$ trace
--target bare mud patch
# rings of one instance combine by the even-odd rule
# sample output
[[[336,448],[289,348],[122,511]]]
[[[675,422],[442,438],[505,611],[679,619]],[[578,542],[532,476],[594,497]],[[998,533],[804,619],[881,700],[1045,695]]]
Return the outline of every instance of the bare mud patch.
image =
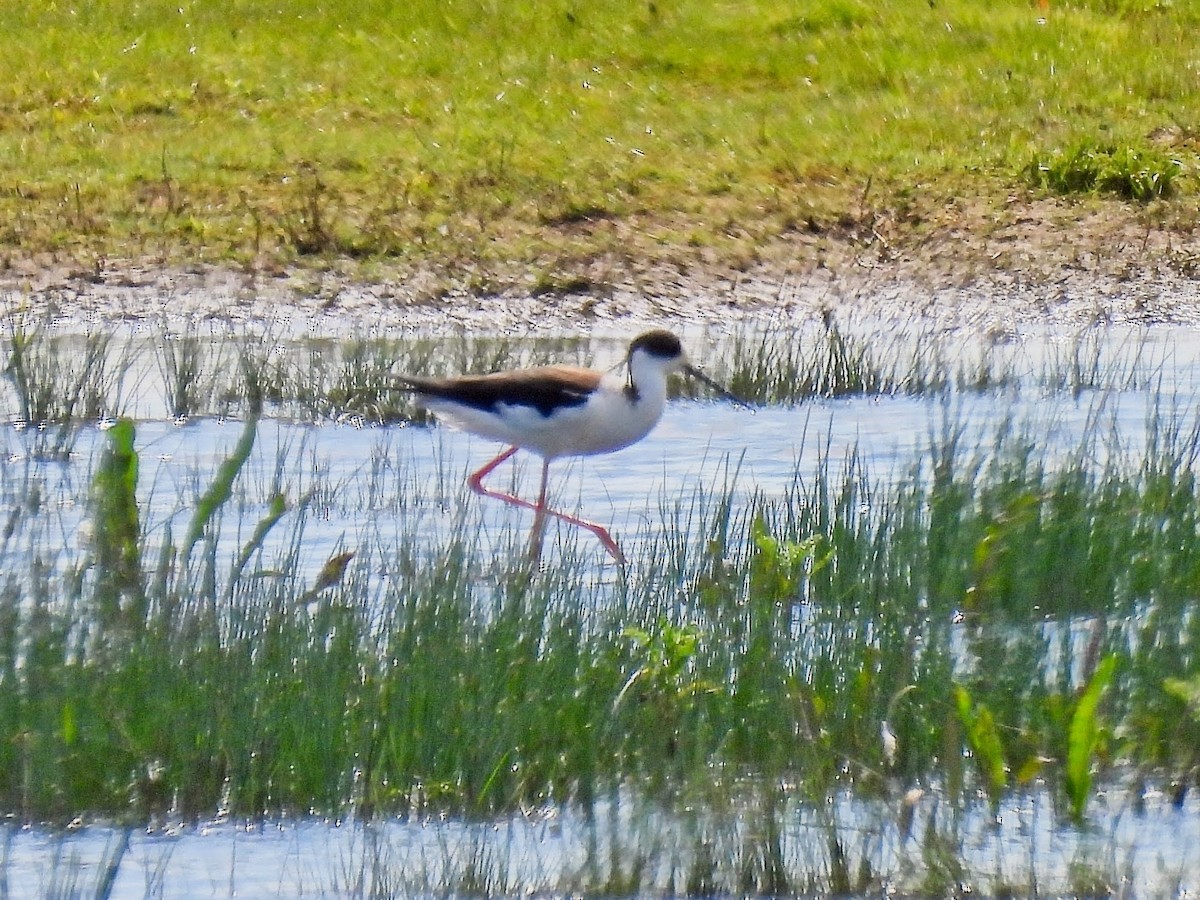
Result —
[[[29,259],[12,265],[0,279],[0,307],[6,315],[21,313],[83,326],[183,319],[282,325],[285,329],[322,334],[378,329],[507,331],[541,329],[629,329],[651,322],[735,323],[741,321],[793,323],[824,314],[899,323],[1000,332],[1031,326],[1076,326],[1089,323],[1200,324],[1200,242],[1193,228],[1147,223],[1145,211],[1105,204],[1082,207],[1062,201],[1016,201],[1001,208],[959,202],[916,223],[878,212],[835,233],[796,234],[763,246],[751,263],[693,256],[651,259],[634,253],[570,262],[570,276],[548,285],[519,264],[481,278],[473,263],[366,269],[337,259],[293,266],[165,265],[134,261],[63,264]]]

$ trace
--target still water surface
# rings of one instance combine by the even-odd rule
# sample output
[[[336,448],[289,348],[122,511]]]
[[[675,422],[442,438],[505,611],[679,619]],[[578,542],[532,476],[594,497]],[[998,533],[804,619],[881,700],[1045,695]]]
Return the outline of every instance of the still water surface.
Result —
[[[243,823],[220,821],[128,832],[93,825],[68,832],[8,827],[3,834],[2,886],[7,897],[91,896],[120,848],[111,897],[142,898],[445,896],[458,888],[475,895],[486,884],[488,894],[559,895],[580,884],[591,859],[628,863],[647,849],[638,844],[640,830],[653,835],[659,864],[646,881],[661,895],[679,895],[683,886],[674,880],[692,848],[685,835],[675,830],[676,846],[670,846],[671,823],[625,820],[625,838],[597,827],[608,815],[602,803],[592,823],[567,811],[545,810],[486,823],[378,821],[370,824],[319,820]],[[1135,812],[1128,796],[1114,792],[1096,798],[1086,833],[1062,828],[1046,797],[1035,794],[1002,804],[997,815],[969,813],[959,827],[960,845],[956,850],[969,862],[971,879],[1036,889],[1046,896],[1072,895],[1088,883],[1086,866],[1097,866],[1102,883],[1130,897],[1188,897],[1200,890],[1200,804],[1193,799],[1180,808],[1154,794]],[[892,811],[840,796],[828,812],[838,823],[852,871],[866,860],[873,871],[887,875],[921,872],[929,849],[902,829]],[[828,850],[825,814],[799,808],[785,813],[782,843],[788,862],[801,871],[822,871]],[[467,877],[479,881],[468,891]],[[927,822],[917,821],[914,834]]]
[[[929,448],[956,434],[965,460],[991,453],[998,441],[1033,443],[1048,459],[1080,453],[1084,434],[1093,438],[1084,450],[1097,466],[1113,455],[1131,463],[1145,450],[1151,414],[1187,425],[1194,417],[1187,386],[1169,397],[1160,392],[1005,397],[962,395],[934,398],[887,396],[814,401],[798,406],[748,410],[719,402],[679,401],[671,403],[656,429],[642,442],[615,454],[555,462],[551,469],[552,505],[612,527],[632,558],[638,542],[673,524],[669,508],[696,495],[731,488],[735,496],[780,499],[797,480],[807,480],[823,469],[838,476],[853,460],[876,486],[902,476],[923,461],[928,471]],[[501,537],[530,524],[527,513],[468,493],[464,479],[501,449],[495,444],[444,428],[301,423],[265,418],[258,423],[254,453],[236,488],[243,528],[225,528],[232,548],[244,542],[277,488],[292,500],[310,497],[304,531],[308,558],[317,569],[333,553],[379,535],[432,544],[465,515],[469,527]],[[241,421],[194,420],[182,425],[163,419],[138,422],[136,444],[140,457],[138,493],[142,517],[152,537],[170,521],[176,534],[186,527],[197,499],[243,433]],[[31,434],[11,427],[0,433],[0,514],[10,512],[34,485],[56,513],[45,525],[59,534],[38,534],[37,540],[61,540],[68,555],[85,517],[88,485],[106,441],[103,427],[81,430],[69,462],[41,459],[30,453]],[[521,453],[491,476],[490,485],[534,497],[541,463]],[[21,558],[28,547],[10,540],[3,549]]]

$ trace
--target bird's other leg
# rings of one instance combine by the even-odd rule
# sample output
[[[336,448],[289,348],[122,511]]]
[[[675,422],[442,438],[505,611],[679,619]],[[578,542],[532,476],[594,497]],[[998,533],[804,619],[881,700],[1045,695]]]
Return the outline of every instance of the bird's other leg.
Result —
[[[544,514],[554,517],[569,524],[588,530],[599,540],[611,557],[620,565],[624,565],[626,561],[624,555],[615,540],[607,529],[597,523],[593,522],[562,512],[550,509],[545,509]]]
[[[542,486],[539,502],[535,504],[514,495],[490,489],[483,485],[483,480],[500,465],[513,456],[519,448],[513,446],[506,449],[469,477],[468,485],[474,492],[535,512],[535,533],[539,553],[541,545],[541,533],[544,529],[545,516],[552,516],[560,520],[589,531],[598,539],[613,559],[624,566],[625,560],[624,555],[607,529],[600,525],[569,514],[550,509],[544,504],[547,483],[548,461],[544,461]],[[534,549],[533,539],[531,539],[531,557]]]
[[[621,565],[625,564],[624,555],[607,529],[596,523],[546,507],[549,460],[543,462],[542,480],[538,501],[535,508],[535,523],[531,540],[530,557],[535,560],[540,557],[546,516],[552,516],[564,522],[590,531],[601,543],[613,559]]]
[[[549,458],[543,459],[540,489],[535,508],[535,517],[530,539],[529,552],[529,558],[531,562],[538,562],[541,557],[547,512],[546,504],[549,464]]]
[[[513,495],[489,489],[483,485],[483,479],[517,452],[518,446],[512,446],[503,451],[468,478],[468,484],[471,489],[478,494],[507,502],[516,505],[532,508],[531,504]]]
[[[598,539],[615,561],[621,565],[625,565],[625,557],[607,529],[600,525],[569,514],[548,508],[546,502],[549,460],[545,460],[543,464],[542,480],[538,501],[535,510],[536,516],[530,551],[531,559],[536,559],[540,554],[546,516],[552,516],[571,525],[588,530]]]

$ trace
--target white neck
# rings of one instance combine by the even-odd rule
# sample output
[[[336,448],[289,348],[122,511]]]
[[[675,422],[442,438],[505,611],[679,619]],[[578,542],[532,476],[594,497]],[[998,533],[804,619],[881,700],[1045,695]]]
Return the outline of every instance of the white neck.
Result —
[[[635,389],[638,406],[644,403],[650,408],[656,409],[655,421],[666,403],[667,391],[667,375],[669,367],[662,360],[643,353],[636,353],[628,360],[630,385]]]

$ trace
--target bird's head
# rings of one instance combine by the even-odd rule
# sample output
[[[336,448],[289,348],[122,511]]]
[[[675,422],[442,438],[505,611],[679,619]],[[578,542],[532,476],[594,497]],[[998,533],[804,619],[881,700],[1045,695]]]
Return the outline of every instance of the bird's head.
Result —
[[[648,369],[660,372],[663,378],[674,372],[681,372],[705,384],[720,396],[749,409],[749,405],[690,363],[678,337],[669,331],[657,329],[642,334],[631,342],[626,360],[630,387],[636,390],[639,373]]]

